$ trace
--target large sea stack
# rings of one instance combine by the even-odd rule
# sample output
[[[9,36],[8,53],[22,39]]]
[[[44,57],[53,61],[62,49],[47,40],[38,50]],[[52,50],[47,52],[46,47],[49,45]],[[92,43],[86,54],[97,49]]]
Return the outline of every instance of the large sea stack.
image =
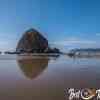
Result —
[[[25,52],[39,53],[43,53],[48,47],[48,41],[44,36],[43,37],[41,33],[34,29],[29,29],[29,30],[25,32],[19,41],[17,46],[16,51]]]

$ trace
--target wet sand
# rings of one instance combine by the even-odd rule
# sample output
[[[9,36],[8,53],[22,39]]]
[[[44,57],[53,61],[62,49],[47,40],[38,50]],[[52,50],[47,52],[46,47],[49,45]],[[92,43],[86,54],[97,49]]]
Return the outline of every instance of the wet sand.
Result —
[[[99,88],[100,80],[100,59],[95,57],[90,58],[86,57],[81,58],[77,57],[73,58],[66,56],[62,55],[58,57],[44,57],[22,56],[20,57],[15,55],[7,56],[2,55],[2,58],[0,55],[0,100],[65,100],[64,95],[64,89],[69,88],[73,88],[71,87],[78,88],[83,88],[90,87]]]

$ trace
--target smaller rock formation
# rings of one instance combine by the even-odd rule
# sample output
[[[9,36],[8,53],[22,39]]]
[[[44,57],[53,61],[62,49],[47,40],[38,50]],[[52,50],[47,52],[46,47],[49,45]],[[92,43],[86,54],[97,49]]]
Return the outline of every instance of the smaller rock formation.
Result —
[[[46,48],[44,52],[47,53],[60,53],[60,50],[56,48],[50,49],[52,48]]]

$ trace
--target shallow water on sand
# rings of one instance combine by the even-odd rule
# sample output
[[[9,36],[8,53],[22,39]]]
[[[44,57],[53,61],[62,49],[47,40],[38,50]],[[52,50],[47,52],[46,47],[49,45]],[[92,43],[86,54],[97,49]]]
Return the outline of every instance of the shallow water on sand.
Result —
[[[5,55],[1,55],[0,58],[0,100],[65,100],[64,95],[64,89],[74,87],[74,88],[95,87],[100,87],[100,58],[71,58],[67,56],[51,57],[47,57],[38,56],[40,57],[26,56],[22,56],[10,55],[12,56]]]

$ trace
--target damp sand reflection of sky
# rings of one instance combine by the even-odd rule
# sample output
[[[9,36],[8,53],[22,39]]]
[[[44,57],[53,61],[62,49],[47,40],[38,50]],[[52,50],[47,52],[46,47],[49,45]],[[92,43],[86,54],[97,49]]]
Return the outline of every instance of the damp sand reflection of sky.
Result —
[[[62,55],[58,57],[46,57],[20,56],[12,55],[10,60],[4,59],[5,57],[1,60],[0,61],[0,99],[7,100],[8,100],[8,97],[11,100],[34,100],[32,99],[41,100],[64,100],[64,89],[67,88],[72,87],[76,88],[92,87],[99,87],[100,79],[100,59],[98,58],[91,58],[85,57],[81,58],[75,57],[77,58],[71,58],[67,56]]]

